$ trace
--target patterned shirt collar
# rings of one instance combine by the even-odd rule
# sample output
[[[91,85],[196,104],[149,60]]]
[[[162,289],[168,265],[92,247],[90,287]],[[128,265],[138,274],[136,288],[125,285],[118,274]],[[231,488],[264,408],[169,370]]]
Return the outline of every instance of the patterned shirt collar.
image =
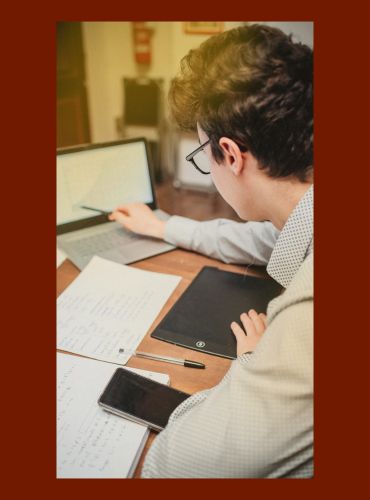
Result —
[[[277,281],[283,286],[287,288],[296,273],[305,259],[313,251],[313,184],[306,192],[289,217],[281,232],[275,245],[269,262],[267,268],[267,272]]]

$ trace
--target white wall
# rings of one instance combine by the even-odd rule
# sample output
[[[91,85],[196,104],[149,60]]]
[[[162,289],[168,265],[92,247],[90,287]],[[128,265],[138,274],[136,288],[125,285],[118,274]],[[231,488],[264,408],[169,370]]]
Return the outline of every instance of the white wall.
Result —
[[[83,31],[85,52],[87,89],[90,118],[91,138],[92,142],[115,140],[118,136],[116,128],[116,119],[122,114],[123,106],[123,77],[133,77],[138,76],[133,54],[132,31],[131,22],[83,22]],[[147,75],[148,77],[169,79],[169,74],[171,66],[170,57],[171,23],[161,22],[163,23],[155,23],[152,52],[152,63]]]
[[[313,22],[284,22],[258,21],[261,23],[271,26],[276,27],[288,34],[293,34],[293,41],[297,42],[301,42],[313,48]]]

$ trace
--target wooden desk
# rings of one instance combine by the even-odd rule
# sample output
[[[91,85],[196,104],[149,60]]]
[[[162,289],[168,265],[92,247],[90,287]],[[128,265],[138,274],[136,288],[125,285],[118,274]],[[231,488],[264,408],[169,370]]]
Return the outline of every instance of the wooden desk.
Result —
[[[211,265],[225,270],[257,276],[266,276],[265,272],[257,268],[248,268],[227,264],[184,250],[178,249],[132,264],[133,267],[149,271],[179,275],[183,278],[174,292],[164,306],[159,315],[140,344],[138,350],[182,358],[186,357],[206,364],[206,370],[200,370],[188,368],[178,365],[132,357],[126,365],[147,370],[169,373],[170,378],[170,386],[188,393],[192,393],[212,387],[220,381],[230,366],[231,360],[205,354],[151,338],[150,334],[189,285],[195,276],[203,266]],[[67,259],[57,270],[57,296],[78,276],[80,271]],[[145,455],[157,433],[151,432],[134,476],[136,478],[140,477],[142,467]]]
[[[231,361],[220,357],[204,354],[151,338],[150,334],[189,285],[192,280],[202,267],[208,265],[217,267],[221,269],[258,276],[268,276],[262,268],[251,267],[247,271],[245,267],[225,264],[219,261],[202,256],[192,252],[176,249],[176,250],[132,264],[133,267],[156,272],[178,275],[182,276],[182,280],[161,311],[145,337],[139,345],[138,350],[183,358],[187,357],[202,362],[206,365],[206,370],[201,370],[186,368],[178,365],[132,357],[126,366],[167,373],[170,377],[170,386],[188,393],[192,393],[209,388],[217,384],[229,368]],[[155,188],[159,207],[172,215],[180,215],[198,220],[204,220],[222,217],[240,221],[236,214],[217,193],[211,194],[182,189],[174,189],[170,179]],[[79,270],[67,259],[57,271],[57,296],[78,276]],[[136,471],[134,477],[140,477],[142,466],[146,453],[157,433],[151,432]]]

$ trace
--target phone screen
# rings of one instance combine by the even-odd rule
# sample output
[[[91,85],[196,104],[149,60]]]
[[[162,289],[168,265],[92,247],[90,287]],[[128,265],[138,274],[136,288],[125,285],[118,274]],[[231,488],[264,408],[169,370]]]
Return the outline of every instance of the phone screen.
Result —
[[[102,406],[109,411],[129,417],[146,424],[156,430],[161,430],[165,427],[172,412],[177,406],[190,396],[190,395],[122,368],[118,368],[106,387],[98,402]]]

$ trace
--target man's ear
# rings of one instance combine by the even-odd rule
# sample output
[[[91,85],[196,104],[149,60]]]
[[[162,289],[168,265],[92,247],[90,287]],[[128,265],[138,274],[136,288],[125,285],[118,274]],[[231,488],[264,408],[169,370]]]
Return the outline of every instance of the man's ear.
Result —
[[[244,157],[238,145],[232,140],[226,137],[221,137],[219,141],[219,145],[223,151],[224,157],[224,162],[230,169],[234,175],[239,175],[242,173],[244,166]]]

